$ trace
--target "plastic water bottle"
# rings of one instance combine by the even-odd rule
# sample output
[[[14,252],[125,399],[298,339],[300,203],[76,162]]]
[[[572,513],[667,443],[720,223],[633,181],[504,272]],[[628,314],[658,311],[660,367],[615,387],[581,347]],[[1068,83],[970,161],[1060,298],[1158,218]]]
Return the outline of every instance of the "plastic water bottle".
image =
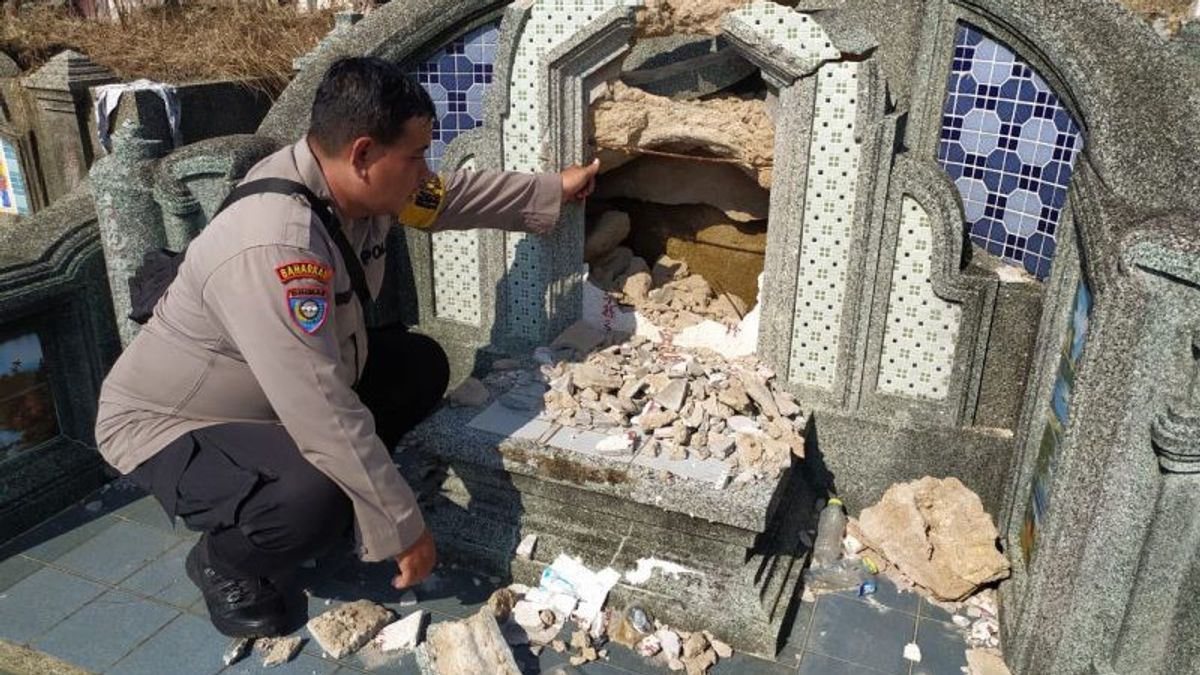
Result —
[[[842,541],[847,521],[847,517],[840,499],[832,497],[820,513],[812,560],[814,566],[821,566],[830,565],[841,558]]]

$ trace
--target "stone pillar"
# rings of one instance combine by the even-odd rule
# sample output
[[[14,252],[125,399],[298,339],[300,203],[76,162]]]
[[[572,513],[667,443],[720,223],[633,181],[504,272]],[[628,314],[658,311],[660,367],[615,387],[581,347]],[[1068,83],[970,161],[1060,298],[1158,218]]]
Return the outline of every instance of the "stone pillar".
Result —
[[[1154,517],[1142,554],[1136,581],[1119,639],[1113,666],[1116,673],[1144,673],[1200,672],[1200,645],[1196,645],[1194,631],[1200,616],[1200,602],[1195,594],[1195,586],[1200,570],[1200,469],[1200,367],[1194,367],[1187,399],[1173,404],[1153,422],[1152,438],[1162,476],[1162,487],[1155,506]],[[1193,336],[1193,353],[1200,351],[1200,334]]]
[[[23,81],[36,103],[38,120],[36,125],[48,202],[52,203],[75,189],[86,175],[94,157],[90,137],[89,117],[92,107],[88,91],[90,87],[115,82],[119,79],[108,69],[95,63],[80,53],[65,49]]]
[[[161,141],[147,140],[141,127],[127,122],[113,137],[113,153],[96,162],[91,172],[92,187],[95,197],[98,221],[113,299],[113,306],[123,346],[127,346],[140,327],[127,318],[131,307],[128,281],[140,264],[146,251],[165,246],[167,242],[160,209],[154,197],[153,176],[155,161],[165,153]]]

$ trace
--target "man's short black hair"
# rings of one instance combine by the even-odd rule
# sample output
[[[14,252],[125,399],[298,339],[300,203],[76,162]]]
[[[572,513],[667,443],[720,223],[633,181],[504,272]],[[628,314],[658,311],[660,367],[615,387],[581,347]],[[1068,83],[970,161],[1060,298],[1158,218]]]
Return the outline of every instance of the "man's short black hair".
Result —
[[[351,57],[338,60],[330,66],[317,90],[312,109],[309,133],[325,152],[337,152],[358,137],[367,136],[385,145],[391,144],[403,134],[405,122],[414,117],[435,118],[435,106],[427,91],[404,72],[397,64],[375,57]]]

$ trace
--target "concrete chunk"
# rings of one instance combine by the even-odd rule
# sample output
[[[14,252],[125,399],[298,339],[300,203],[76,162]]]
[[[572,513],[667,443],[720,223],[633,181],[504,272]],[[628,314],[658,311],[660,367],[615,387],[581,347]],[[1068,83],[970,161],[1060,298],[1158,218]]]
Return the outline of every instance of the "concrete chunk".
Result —
[[[356,651],[373,638],[381,629],[392,621],[393,615],[389,609],[364,599],[336,607],[310,620],[307,625],[308,630],[324,651],[337,660]]]

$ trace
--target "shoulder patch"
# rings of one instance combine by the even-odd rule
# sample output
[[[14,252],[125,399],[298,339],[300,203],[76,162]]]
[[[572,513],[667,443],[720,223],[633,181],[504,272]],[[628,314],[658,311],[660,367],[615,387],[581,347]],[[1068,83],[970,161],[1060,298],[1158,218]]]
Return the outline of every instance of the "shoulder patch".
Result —
[[[321,262],[313,260],[306,260],[287,263],[276,268],[276,272],[281,282],[285,284],[298,279],[309,279],[318,281],[327,285],[333,277],[333,271],[331,267]]]
[[[287,299],[290,316],[299,328],[307,334],[314,335],[324,324],[328,315],[328,290],[324,288],[305,287],[287,289]]]

